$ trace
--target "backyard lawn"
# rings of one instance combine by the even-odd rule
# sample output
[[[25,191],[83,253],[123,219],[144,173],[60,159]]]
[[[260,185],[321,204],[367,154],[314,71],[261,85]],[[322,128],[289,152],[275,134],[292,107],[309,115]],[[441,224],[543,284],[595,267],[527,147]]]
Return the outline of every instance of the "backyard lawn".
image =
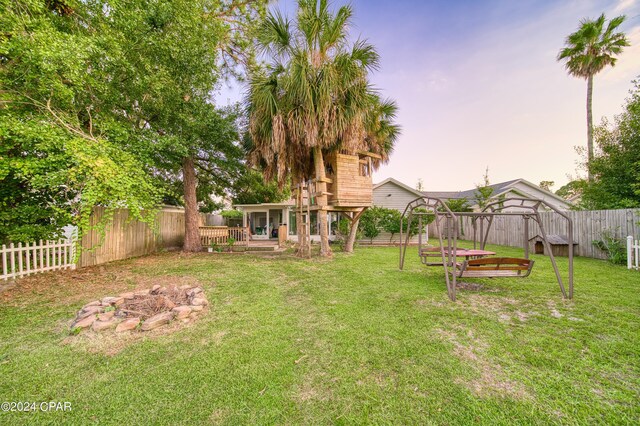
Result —
[[[66,401],[72,403],[72,412],[0,412],[0,424],[259,424],[337,424],[370,423],[456,424],[594,424],[628,424],[640,422],[640,273],[602,261],[577,258],[575,300],[563,301],[547,258],[534,256],[536,264],[529,279],[474,280],[484,286],[479,290],[459,290],[456,304],[447,299],[442,269],[422,266],[413,247],[402,272],[398,270],[397,248],[359,248],[354,255],[336,254],[333,260],[301,260],[287,256],[269,258],[244,255],[166,253],[92,268],[25,278],[0,294],[0,401]],[[202,284],[211,303],[210,310],[193,323],[122,336],[114,333],[69,335],[69,323],[78,309],[91,300],[129,290],[147,288],[154,284]],[[494,246],[500,254],[519,255],[520,251]],[[560,267],[566,272],[566,259],[560,259]]]

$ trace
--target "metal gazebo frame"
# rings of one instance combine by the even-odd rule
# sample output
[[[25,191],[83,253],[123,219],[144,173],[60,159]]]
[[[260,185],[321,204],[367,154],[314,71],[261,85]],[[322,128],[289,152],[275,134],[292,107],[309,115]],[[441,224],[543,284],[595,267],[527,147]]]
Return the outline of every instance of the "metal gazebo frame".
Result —
[[[519,216],[523,218],[524,224],[523,246],[525,259],[529,260],[529,221],[533,220],[538,224],[543,243],[550,258],[559,286],[564,298],[573,299],[574,275],[573,263],[574,251],[573,245],[569,243],[568,263],[567,292],[554,255],[548,240],[547,234],[539,212],[540,207],[548,208],[556,213],[565,220],[568,240],[573,242],[573,221],[568,215],[543,200],[517,197],[504,199],[490,203],[480,212],[453,212],[442,199],[424,196],[417,198],[409,203],[402,214],[400,226],[400,253],[399,268],[403,269],[406,252],[411,236],[408,231],[403,239],[404,219],[408,220],[406,230],[410,229],[414,216],[418,218],[419,238],[419,254],[422,244],[421,232],[422,228],[422,217],[427,215],[434,216],[436,229],[440,246],[440,252],[445,274],[448,295],[452,302],[456,300],[457,269],[456,253],[458,246],[458,229],[460,217],[468,217],[472,219],[474,238],[473,243],[476,250],[478,241],[477,236],[479,231],[479,249],[484,250],[494,218],[498,216]],[[443,236],[443,226],[446,233],[446,251]],[[519,211],[504,211],[515,208]]]

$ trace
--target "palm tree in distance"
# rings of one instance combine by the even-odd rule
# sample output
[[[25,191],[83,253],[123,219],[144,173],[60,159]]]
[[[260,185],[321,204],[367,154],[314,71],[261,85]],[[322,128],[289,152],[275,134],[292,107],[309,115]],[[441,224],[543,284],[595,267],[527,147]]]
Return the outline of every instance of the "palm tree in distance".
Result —
[[[393,123],[396,107],[392,101],[383,101],[368,83],[368,73],[378,68],[379,57],[373,46],[361,40],[348,44],[348,28],[352,13],[351,6],[342,6],[333,14],[329,9],[327,0],[298,0],[297,21],[291,21],[276,11],[268,16],[259,30],[258,41],[263,54],[273,60],[266,66],[253,70],[249,78],[249,88],[245,100],[249,116],[249,129],[252,144],[249,151],[249,162],[262,168],[266,179],[274,178],[283,186],[289,179],[295,184],[314,176],[321,181],[325,176],[324,155],[337,150],[354,153],[360,150],[370,150],[380,154],[383,162],[387,160],[399,130]],[[321,256],[329,256],[327,209],[321,208],[327,205],[327,195],[321,195],[317,197],[319,231],[321,239]],[[301,221],[297,219],[298,235],[301,235]]]
[[[611,19],[607,24],[605,15],[603,14],[595,20],[583,19],[578,30],[567,37],[565,43],[565,47],[561,49],[557,57],[557,61],[565,61],[565,66],[569,74],[587,80],[587,158],[588,164],[593,158],[593,123],[592,110],[593,76],[608,66],[614,66],[617,60],[614,56],[621,53],[624,47],[630,45],[623,32],[614,32],[624,21],[626,17],[622,15]],[[591,172],[587,178],[592,179]]]

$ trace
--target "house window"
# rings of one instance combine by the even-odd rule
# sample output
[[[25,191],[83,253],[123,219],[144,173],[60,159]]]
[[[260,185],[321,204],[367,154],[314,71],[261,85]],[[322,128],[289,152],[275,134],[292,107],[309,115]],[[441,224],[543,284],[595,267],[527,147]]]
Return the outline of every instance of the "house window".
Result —
[[[292,210],[289,213],[289,235],[297,235],[296,211]],[[310,225],[310,235],[318,235],[319,232],[317,216],[317,212],[311,212]],[[307,221],[307,215],[305,212],[302,216],[302,220],[303,224]]]
[[[288,229],[289,235],[296,235],[297,231],[296,213],[294,210],[290,210],[292,211],[289,211],[289,224]]]

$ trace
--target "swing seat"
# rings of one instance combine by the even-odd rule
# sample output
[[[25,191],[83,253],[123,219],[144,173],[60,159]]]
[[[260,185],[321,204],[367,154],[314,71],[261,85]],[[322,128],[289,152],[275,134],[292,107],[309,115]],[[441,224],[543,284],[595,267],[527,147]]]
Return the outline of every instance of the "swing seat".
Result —
[[[513,277],[524,278],[529,276],[534,265],[534,261],[530,259],[514,258],[496,257],[485,258],[466,260],[461,264],[457,264],[456,273],[456,277],[461,278],[485,278],[508,277]]]

